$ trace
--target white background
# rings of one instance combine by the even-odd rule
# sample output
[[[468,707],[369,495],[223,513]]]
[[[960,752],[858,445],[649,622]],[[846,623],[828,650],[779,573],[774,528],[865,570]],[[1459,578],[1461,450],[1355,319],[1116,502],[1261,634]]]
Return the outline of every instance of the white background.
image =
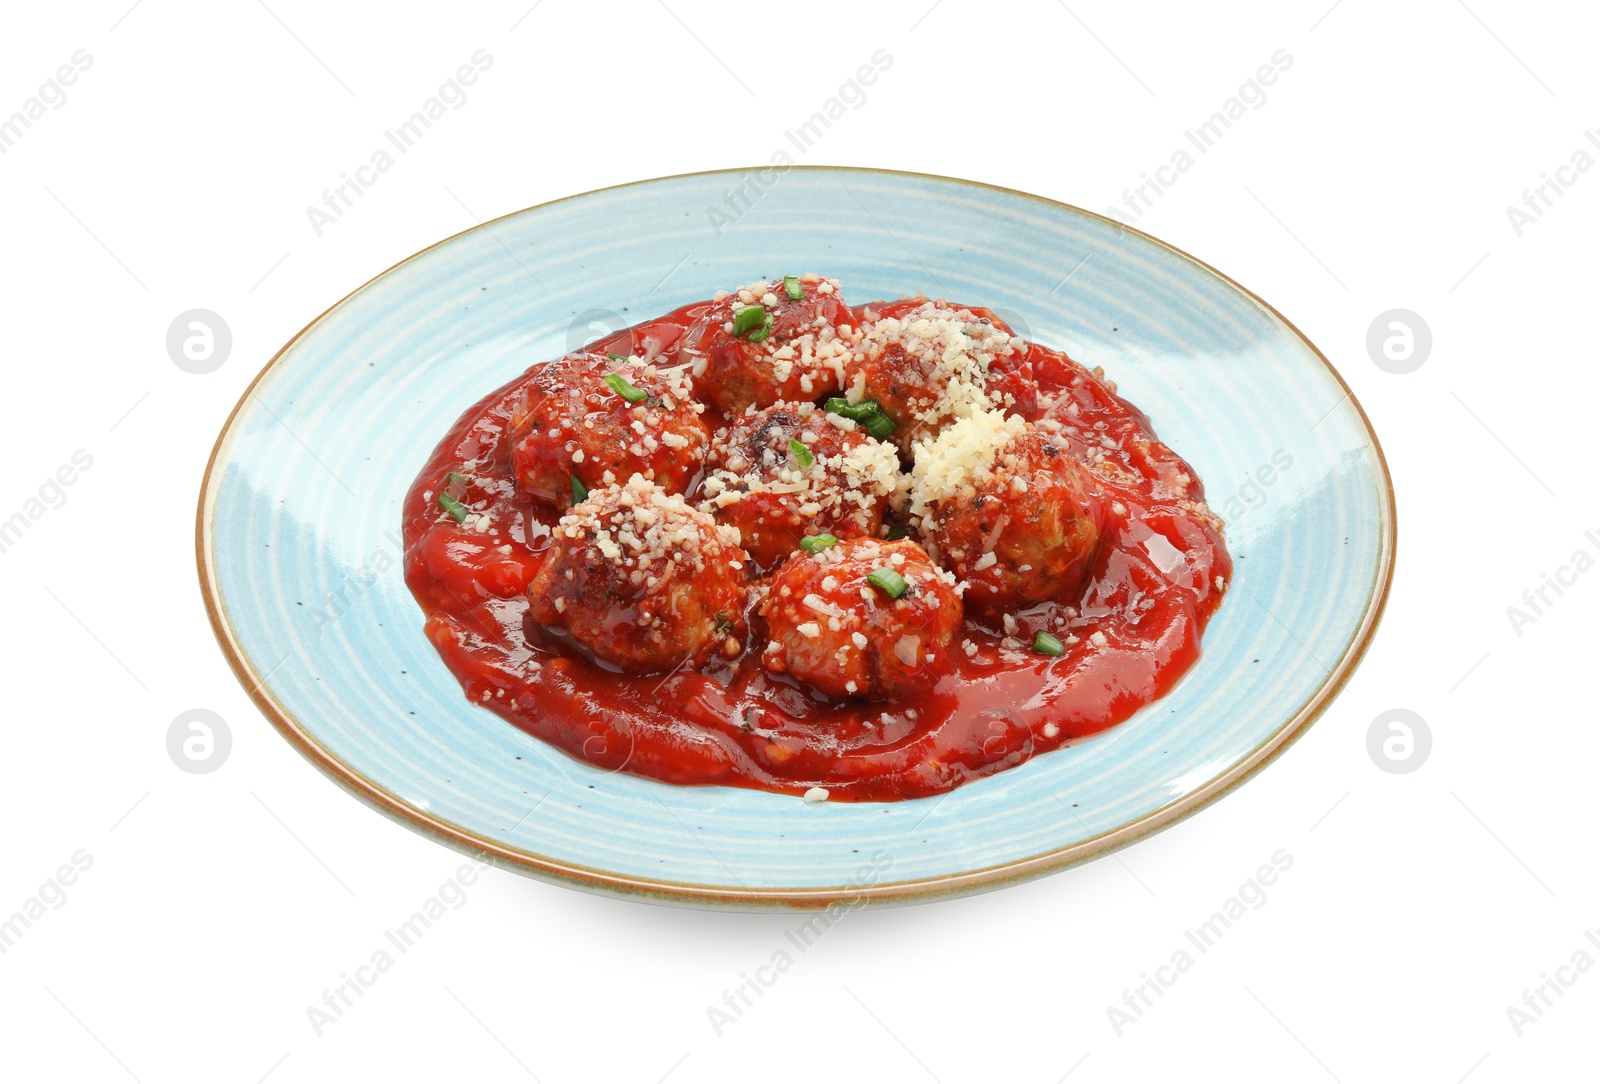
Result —
[[[100,1],[8,6],[0,39],[0,117],[82,48],[94,59],[67,96],[0,156],[0,292],[6,362],[0,520],[81,448],[94,464],[0,561],[6,642],[0,915],[21,904],[79,849],[94,863],[0,959],[0,1074],[13,1079],[639,1081],[997,1080],[1492,1081],[1592,1078],[1599,967],[1517,1035],[1506,1011],[1584,945],[1600,914],[1593,836],[1595,603],[1600,573],[1586,573],[1518,636],[1505,611],[1582,548],[1600,555],[1591,432],[1599,169],[1585,174],[1518,238],[1505,211],[1600,129],[1593,9],[1502,0],[1235,4],[989,3],[594,4],[356,5]],[[675,172],[758,164],[878,48],[894,65],[802,160],[969,176],[1103,211],[1281,48],[1293,67],[1138,223],[1260,291],[1323,348],[1356,391],[1383,439],[1399,492],[1400,556],[1393,597],[1368,659],[1330,711],[1273,767],[1207,811],[1118,855],[1020,887],[960,901],[850,915],[719,1037],[705,1010],[781,946],[794,917],[699,913],[603,899],[496,871],[319,1038],[305,1014],[462,862],[326,782],[259,717],[221,660],[199,602],[192,541],[194,500],[211,442],[243,388],[277,348],[326,306],[389,264],[480,219],[601,186]],[[319,239],[304,212],[478,48],[495,61],[454,112]],[[1106,1014],[1280,847],[1295,860],[1267,897],[1120,1037]],[[215,374],[187,375],[166,356],[167,324],[196,306],[216,310],[233,328],[233,355]],[[1433,328],[1433,353],[1416,373],[1391,376],[1367,357],[1368,324],[1394,306],[1415,310]],[[1435,739],[1426,765],[1408,776],[1380,772],[1365,751],[1369,724],[1392,707],[1420,712]],[[170,722],[199,706],[232,724],[232,756],[211,775],[180,773],[164,747]]]

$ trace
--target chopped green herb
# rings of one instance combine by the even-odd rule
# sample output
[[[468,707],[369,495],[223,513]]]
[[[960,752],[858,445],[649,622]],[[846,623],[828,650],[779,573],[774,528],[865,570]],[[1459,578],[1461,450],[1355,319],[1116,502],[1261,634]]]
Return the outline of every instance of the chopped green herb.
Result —
[[[894,420],[886,414],[880,412],[874,414],[867,418],[864,424],[869,433],[880,440],[886,439],[895,432],[898,427]]]
[[[907,589],[906,581],[898,572],[886,566],[877,568],[867,576],[867,581],[885,592],[890,598],[897,599],[901,597]]]
[[[613,392],[627,401],[634,403],[642,401],[648,397],[648,393],[632,385],[620,373],[611,373],[604,378],[604,382],[610,387]]]
[[[770,313],[765,319],[761,326],[746,336],[746,341],[753,343],[764,341],[770,334],[774,325],[774,321]]]
[[[607,351],[606,356],[607,358],[615,361],[624,362],[629,361],[628,357]]]
[[[441,508],[447,512],[458,522],[463,522],[469,511],[459,500],[442,491],[438,497],[438,502]]]
[[[841,397],[830,397],[824,403],[826,411],[852,420],[864,425],[872,435],[880,439],[886,438],[898,428],[894,420],[882,411],[877,399],[869,399],[853,404]]]
[[[896,525],[891,525],[886,536],[888,540],[899,540],[908,537],[909,532],[904,526]]]
[[[447,473],[446,480],[446,485],[453,488],[464,487],[468,481],[468,476],[462,472],[454,471]]]
[[[797,276],[784,276],[783,281],[785,292],[788,298],[797,301],[804,299],[804,293],[801,287]]]
[[[800,548],[809,553],[817,554],[837,544],[839,540],[831,534],[824,533],[822,534],[804,537],[799,541]]]
[[[1032,648],[1035,652],[1052,657],[1061,657],[1064,653],[1064,646],[1061,640],[1047,632],[1041,630],[1036,635]]]
[[[809,468],[815,462],[815,457],[806,445],[799,440],[791,438],[789,442],[789,449],[796,461],[802,469]]]
[[[575,474],[570,477],[573,504],[579,503],[587,498],[588,492],[586,487]]]
[[[867,399],[852,405],[847,399],[840,397],[829,397],[824,404],[826,411],[855,421],[865,423],[882,412],[876,399]]]
[[[735,309],[733,315],[733,335],[738,336],[743,336],[764,325],[766,318],[766,309],[760,305],[752,305]]]

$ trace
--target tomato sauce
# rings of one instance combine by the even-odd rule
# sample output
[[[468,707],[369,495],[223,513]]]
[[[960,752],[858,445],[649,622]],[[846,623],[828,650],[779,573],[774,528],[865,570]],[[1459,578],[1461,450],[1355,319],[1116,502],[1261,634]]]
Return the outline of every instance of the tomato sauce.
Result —
[[[1067,645],[1060,658],[1036,654],[1026,644],[967,620],[954,670],[915,696],[880,702],[835,699],[762,668],[759,616],[741,658],[711,662],[704,670],[637,676],[602,668],[530,618],[526,589],[542,562],[558,513],[520,494],[512,476],[510,419],[531,376],[524,373],[468,410],[442,440],[408,493],[403,510],[406,581],[426,615],[425,632],[469,697],[525,731],[604,771],[622,770],[671,783],[735,785],[796,794],[821,786],[836,800],[888,801],[937,795],[1110,727],[1166,693],[1199,656],[1202,631],[1232,575],[1218,520],[1203,506],[1203,489],[1186,463],[1156,438],[1148,420],[1100,377],[1059,352],[1030,343],[1025,360],[1040,388],[1023,413],[1032,421],[1048,416],[1070,426],[1057,440],[1090,467],[1108,502],[1125,510],[1106,524],[1085,586],[1073,605],[1046,603],[1015,615],[1035,628],[1042,622]],[[618,333],[589,348],[630,355],[655,346],[669,366],[677,340],[711,305],[705,301]],[[469,475],[461,502],[487,519],[456,522],[436,501],[450,471]],[[704,419],[714,431],[726,422],[709,406]]]

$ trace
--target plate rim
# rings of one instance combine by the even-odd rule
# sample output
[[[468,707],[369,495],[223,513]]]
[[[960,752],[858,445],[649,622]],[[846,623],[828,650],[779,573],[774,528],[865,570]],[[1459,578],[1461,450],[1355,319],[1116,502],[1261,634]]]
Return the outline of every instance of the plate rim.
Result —
[[[1328,708],[1366,655],[1386,608],[1393,581],[1398,530],[1395,490],[1384,450],[1368,415],[1342,375],[1310,338],[1271,304],[1227,274],[1173,244],[1113,218],[1059,200],[990,183],[921,172],[841,165],[793,164],[787,168],[811,172],[849,172],[921,179],[1018,197],[1091,218],[1139,236],[1213,274],[1269,312],[1312,353],[1343,390],[1361,422],[1376,456],[1382,518],[1377,576],[1360,624],[1328,677],[1278,729],[1229,770],[1139,818],[1088,839],[1028,857],[964,872],[863,886],[733,889],[626,875],[553,859],[501,843],[419,810],[353,769],[320,743],[268,693],[267,676],[257,676],[226,619],[211,559],[211,526],[221,454],[246,403],[281,358],[312,329],[352,297],[399,268],[456,239],[518,215],[605,192],[674,180],[751,172],[753,167],[692,171],[620,183],[544,201],[478,223],[420,249],[366,280],[313,318],[278,349],[246,387],[223,423],[206,463],[196,512],[195,551],[202,598],[213,633],[231,670],[257,708],[294,749],[337,784],[370,807],[423,836],[490,865],[591,892],[676,905],[734,909],[825,910],[842,904],[848,907],[923,902],[995,889],[1062,870],[1115,852],[1195,814],[1248,781],[1295,743]]]

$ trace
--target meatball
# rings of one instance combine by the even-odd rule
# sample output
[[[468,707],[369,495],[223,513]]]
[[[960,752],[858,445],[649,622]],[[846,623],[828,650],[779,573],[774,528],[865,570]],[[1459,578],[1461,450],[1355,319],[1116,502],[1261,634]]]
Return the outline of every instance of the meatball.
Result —
[[[1037,397],[1037,386],[1026,358],[1027,344],[990,318],[942,301],[923,301],[913,306],[906,300],[873,311],[878,318],[860,328],[861,338],[844,362],[843,383],[846,396],[853,404],[871,399],[898,425],[891,438],[908,457],[916,441],[933,438],[947,422],[987,409],[1031,413]]]
[[[887,317],[902,318],[929,303],[930,299],[924,294],[904,296],[895,300],[869,302],[863,307],[862,324],[866,325]],[[958,305],[942,300],[933,303],[942,307],[963,309],[970,313],[978,320],[992,325],[1009,336],[1015,335],[1013,328],[993,310],[985,306],[969,305]]]
[[[674,493],[683,492],[698,474],[710,441],[710,432],[700,417],[704,410],[681,371],[661,369],[642,360],[597,352],[571,354],[536,368],[511,419],[513,473],[523,493],[561,509],[573,505],[585,490],[626,480],[637,473]]]
[[[690,362],[697,394],[729,415],[743,414],[750,406],[767,407],[781,401],[813,400],[837,392],[842,359],[856,335],[853,315],[842,299],[837,281],[809,274],[747,285],[730,295],[719,294],[705,316],[685,333],[681,348],[682,358]]]
[[[549,628],[562,629],[597,659],[633,674],[669,670],[687,662],[698,666],[718,651],[730,659],[740,654],[745,633],[746,559],[733,528],[717,525],[710,516],[691,507],[685,500],[635,474],[625,485],[597,489],[559,520],[543,564],[528,587],[531,617]]]
[[[841,539],[878,535],[890,498],[903,486],[896,449],[873,438],[862,428],[806,403],[779,403],[760,411],[743,415],[713,437],[700,506],[720,522],[738,528],[744,549],[762,569],[769,569],[788,558],[806,535],[831,534]]]
[[[987,412],[950,424],[936,440],[918,445],[912,471],[910,510],[928,550],[967,584],[964,599],[968,609],[990,620],[1040,602],[1064,599],[1081,587],[1094,556],[1104,518],[1103,500],[1086,469],[1044,430],[1018,418]]]
[[[952,576],[936,567],[921,546],[910,540],[887,542],[870,539],[841,541],[814,554],[797,553],[775,573],[759,613],[767,620],[769,641],[760,659],[768,672],[788,675],[832,696],[883,699],[928,688],[950,668],[954,642],[962,626],[963,608]],[[889,583],[888,591],[873,580]]]

